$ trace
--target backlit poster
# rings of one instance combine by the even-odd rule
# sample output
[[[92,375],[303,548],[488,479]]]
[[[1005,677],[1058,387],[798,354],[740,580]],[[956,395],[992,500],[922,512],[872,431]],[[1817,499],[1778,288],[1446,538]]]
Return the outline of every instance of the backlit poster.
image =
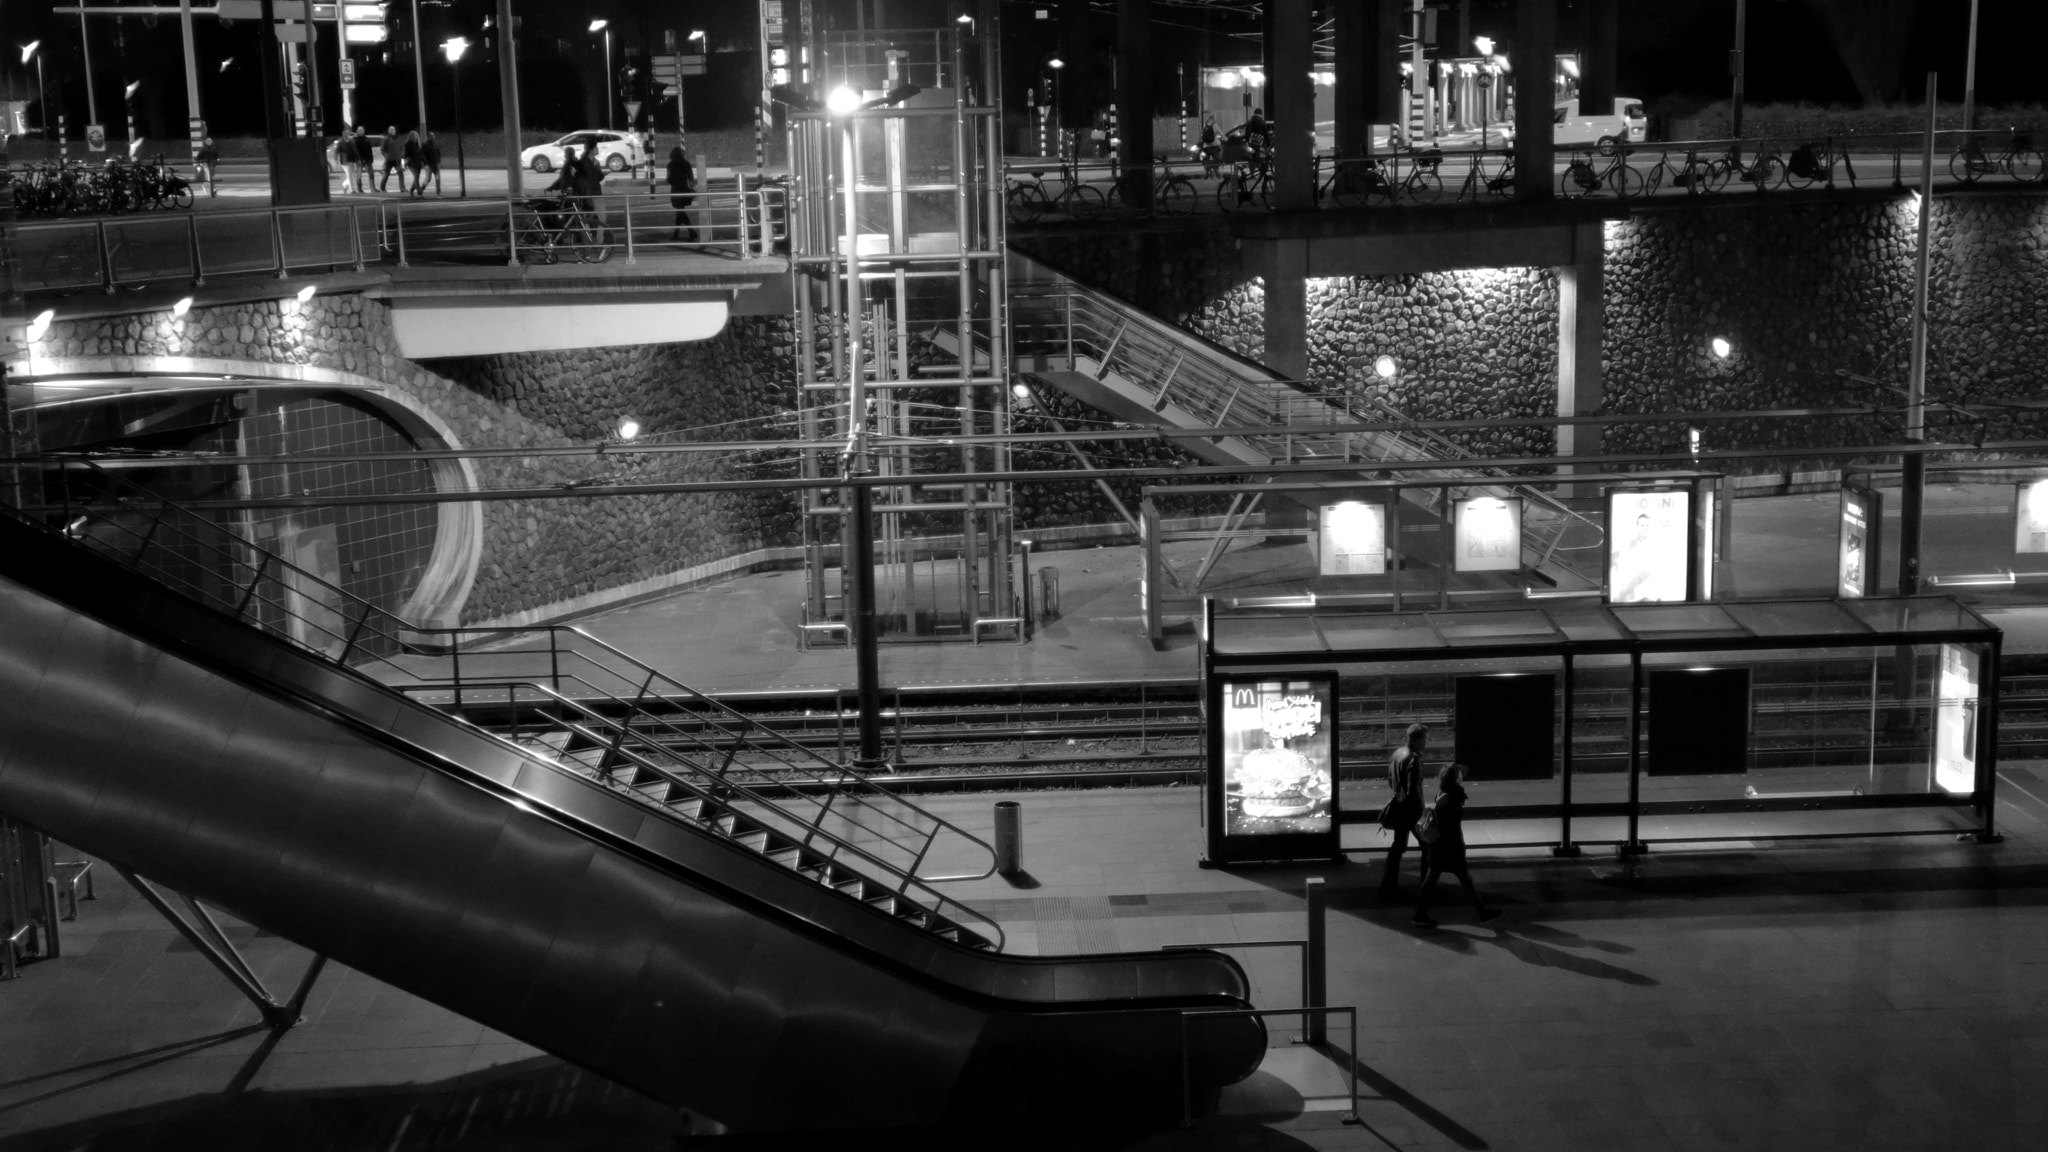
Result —
[[[1974,650],[1963,646],[1945,644],[1940,647],[1935,724],[1935,784],[1948,793],[1965,794],[1975,792],[1977,778],[1976,757],[1976,725],[1978,705],[1978,653]]]
[[[1330,680],[1284,680],[1233,681],[1222,685],[1221,750],[1226,837],[1329,833],[1334,827],[1334,741],[1330,732],[1334,714],[1334,687]]]
[[[1454,570],[1461,572],[1513,571],[1521,569],[1521,535],[1523,504],[1519,497],[1507,498],[1484,496],[1459,500],[1454,505]]]
[[[2048,479],[2020,485],[2017,494],[2014,551],[2020,554],[2048,553]]]
[[[1608,546],[1607,583],[1610,603],[1684,602],[1688,597],[1690,518],[1690,493],[1685,490],[1614,489],[1608,492],[1607,542]]]
[[[1861,598],[1873,591],[1876,563],[1877,528],[1882,509],[1876,493],[1860,488],[1844,487],[1841,496],[1838,548],[1838,572],[1837,595],[1846,598]]]
[[[1386,514],[1383,504],[1352,501],[1324,506],[1319,511],[1319,571],[1321,575],[1385,574],[1387,569]]]

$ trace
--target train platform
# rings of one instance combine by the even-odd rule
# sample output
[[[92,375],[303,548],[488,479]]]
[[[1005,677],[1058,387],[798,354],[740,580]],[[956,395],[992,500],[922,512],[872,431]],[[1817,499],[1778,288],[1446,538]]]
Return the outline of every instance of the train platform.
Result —
[[[1135,544],[1034,552],[1033,567],[1057,567],[1062,613],[1021,646],[1005,640],[883,644],[880,653],[883,682],[891,688],[1188,680],[1198,675],[1198,649],[1191,624],[1174,625],[1157,648],[1143,634],[1138,593],[1144,552]],[[798,643],[804,577],[794,570],[756,573],[590,615],[574,623],[694,688],[713,693],[851,690],[853,654],[841,645],[805,649]],[[1730,577],[1735,594],[1748,597],[1830,597],[1834,588],[1837,498],[1832,492],[1737,500]],[[1925,572],[1956,577],[2011,569],[2011,484],[1930,483],[1923,531]],[[1263,544],[1238,541],[1221,558],[1203,590],[1219,597],[1295,596],[1318,586],[1307,551],[1298,541]],[[2048,583],[1936,587],[1969,603],[2005,631],[2007,656],[2048,653]],[[1167,562],[1179,572],[1199,569],[1209,546],[1198,540],[1164,545]],[[1889,500],[1881,573],[1896,572],[1897,500]]]

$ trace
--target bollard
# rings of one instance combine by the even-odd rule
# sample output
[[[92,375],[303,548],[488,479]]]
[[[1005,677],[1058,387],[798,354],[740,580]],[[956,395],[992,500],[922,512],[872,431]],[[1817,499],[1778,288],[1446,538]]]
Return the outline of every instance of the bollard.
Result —
[[[1306,880],[1307,943],[1304,961],[1307,1008],[1321,1008],[1327,1005],[1326,926],[1326,905],[1327,893],[1325,877],[1311,877]],[[1327,1042],[1326,1013],[1305,1014],[1305,1044],[1322,1045]]]
[[[1021,805],[1014,801],[997,801],[994,806],[994,844],[997,873],[1004,875],[1014,875],[1022,870],[1021,853]]]

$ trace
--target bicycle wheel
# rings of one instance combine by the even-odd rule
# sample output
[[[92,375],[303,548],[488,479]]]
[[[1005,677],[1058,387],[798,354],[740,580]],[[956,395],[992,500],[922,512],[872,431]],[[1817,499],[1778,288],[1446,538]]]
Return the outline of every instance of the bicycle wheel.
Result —
[[[1443,192],[1443,183],[1437,172],[1431,169],[1417,169],[1402,183],[1403,194],[1409,202],[1424,205],[1436,203],[1441,197]]]
[[[1249,205],[1249,196],[1240,177],[1233,175],[1224,177],[1218,186],[1216,197],[1219,208],[1225,212],[1233,212]]]
[[[1953,178],[1965,183],[1974,183],[1989,167],[1980,150],[1972,146],[1967,146],[1952,153],[1949,165]]]
[[[1584,198],[1601,187],[1601,183],[1588,164],[1581,161],[1574,161],[1559,175],[1559,193],[1562,198]]]
[[[609,259],[615,246],[615,237],[610,229],[602,226],[585,226],[582,242],[576,247],[576,255],[581,262],[589,264],[603,263]]]
[[[1163,215],[1180,216],[1192,214],[1198,201],[1198,195],[1192,182],[1184,177],[1174,175],[1156,190],[1155,207]]]
[[[555,247],[555,238],[553,233],[535,222],[521,225],[515,257],[523,264],[553,264],[559,259]]]
[[[1069,185],[1052,202],[1055,207],[1062,208],[1071,216],[1097,215],[1106,210],[1107,202],[1101,191],[1087,184],[1075,183]]]
[[[1645,176],[1623,162],[1614,166],[1608,173],[1607,182],[1612,190],[1618,195],[1625,197],[1642,197],[1647,195],[1649,190]]]
[[[1366,201],[1367,174],[1356,167],[1341,167],[1333,173],[1326,186],[1329,197],[1337,207],[1356,208]]]
[[[1047,196],[1042,186],[1036,183],[1023,183],[1012,186],[1006,196],[1011,218],[1015,220],[1027,220],[1034,219],[1048,210],[1049,204]]]
[[[192,207],[194,202],[194,196],[189,185],[180,184],[172,188],[159,202],[162,206],[172,209],[187,209]]]
[[[1804,175],[1795,172],[1789,163],[1785,166],[1783,180],[1786,187],[1796,190],[1802,190],[1810,187],[1820,179],[1826,168],[1827,161],[1825,157],[1817,157],[1814,166]]]
[[[2013,152],[2009,159],[2009,169],[2013,177],[2021,182],[2038,183],[2048,176],[2048,168],[2044,168],[2044,157],[2042,152],[2029,149],[2021,149]]]
[[[1785,174],[1785,169],[1782,161],[1774,155],[1766,154],[1759,156],[1751,166],[1746,179],[1760,192],[1767,192],[1782,182]]]

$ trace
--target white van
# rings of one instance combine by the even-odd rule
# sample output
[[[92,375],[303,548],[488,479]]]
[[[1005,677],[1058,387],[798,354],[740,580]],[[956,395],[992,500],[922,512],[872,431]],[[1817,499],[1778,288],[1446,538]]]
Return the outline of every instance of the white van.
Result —
[[[1554,107],[1553,145],[1562,148],[1595,145],[1606,147],[1610,141],[1618,143],[1639,143],[1645,141],[1647,124],[1645,110],[1641,101],[1635,98],[1616,95],[1613,114],[1604,116],[1584,115],[1580,113],[1580,100],[1576,97],[1557,102]]]

